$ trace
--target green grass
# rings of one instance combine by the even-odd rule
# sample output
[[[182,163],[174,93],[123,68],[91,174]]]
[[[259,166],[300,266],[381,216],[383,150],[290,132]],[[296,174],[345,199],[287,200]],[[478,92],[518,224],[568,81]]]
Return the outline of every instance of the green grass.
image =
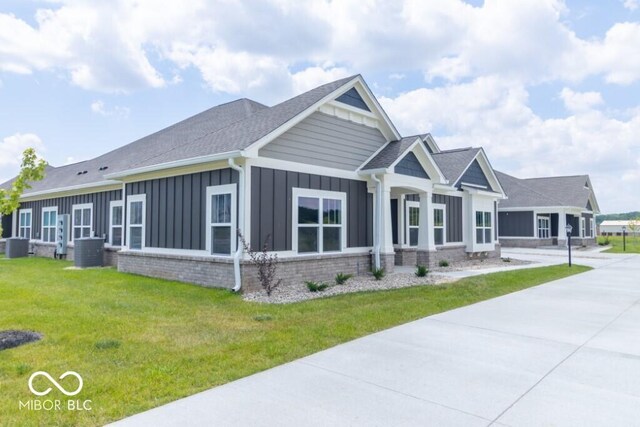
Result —
[[[112,269],[64,270],[68,262],[32,258],[13,260],[0,259],[0,329],[29,329],[43,333],[42,341],[0,352],[0,425],[101,425],[257,372],[361,336],[426,316],[585,271],[586,267],[559,266],[513,271],[465,279],[454,284],[408,288],[393,291],[358,293],[287,305],[273,305],[242,302],[241,296],[225,291],[119,273]],[[56,377],[69,370],[77,371],[84,379],[84,389],[75,399],[91,399],[93,411],[87,412],[43,412],[18,410],[18,402],[33,398],[27,387],[28,377],[36,370],[44,370]],[[44,399],[62,399],[62,394],[55,390]],[[38,387],[47,388],[45,379]]]
[[[640,236],[630,236],[626,235],[626,251],[623,251],[623,240],[622,236],[608,236],[609,242],[612,247],[604,252],[609,253],[640,253]],[[603,237],[599,237],[597,242],[604,242],[605,238]]]

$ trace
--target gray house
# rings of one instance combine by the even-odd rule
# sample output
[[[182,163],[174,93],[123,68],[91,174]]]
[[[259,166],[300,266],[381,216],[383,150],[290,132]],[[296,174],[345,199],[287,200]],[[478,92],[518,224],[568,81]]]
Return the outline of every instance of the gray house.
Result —
[[[572,225],[572,245],[595,245],[595,215],[601,213],[588,175],[567,176],[521,179],[495,171],[508,197],[499,203],[499,236],[502,246],[536,247],[541,246],[566,245],[567,239],[565,228],[568,223]]]
[[[402,137],[359,75],[326,84],[271,107],[246,99],[223,104],[94,159],[66,166],[47,168],[46,178],[23,195],[19,211],[4,219],[6,236],[29,237],[36,255],[52,256],[55,249],[52,228],[58,214],[71,214],[71,253],[74,239],[95,235],[104,238],[107,248],[106,261],[122,271],[234,289],[256,286],[255,272],[235,235],[238,229],[252,246],[259,249],[268,238],[270,251],[276,251],[281,261],[279,275],[289,281],[330,279],[338,272],[364,274],[373,266],[393,270],[395,265],[432,265],[442,259],[453,260],[471,257],[496,257],[501,253],[497,237],[497,203],[506,196],[482,148],[441,151],[430,134]]]

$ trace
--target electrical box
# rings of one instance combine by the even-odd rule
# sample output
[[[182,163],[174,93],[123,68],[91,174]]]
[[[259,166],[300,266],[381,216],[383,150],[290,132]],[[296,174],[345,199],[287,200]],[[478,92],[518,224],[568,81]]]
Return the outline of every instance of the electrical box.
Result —
[[[56,234],[56,254],[59,256],[65,256],[66,258],[67,252],[68,241],[69,231],[69,225],[70,215],[68,214],[57,215]]]

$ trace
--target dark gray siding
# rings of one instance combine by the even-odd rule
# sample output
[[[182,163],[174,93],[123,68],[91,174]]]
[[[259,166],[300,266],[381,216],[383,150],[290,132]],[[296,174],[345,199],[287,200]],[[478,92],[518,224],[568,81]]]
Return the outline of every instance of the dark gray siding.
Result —
[[[109,216],[109,202],[122,199],[122,190],[113,190],[110,191],[42,200],[26,202],[21,203],[20,209],[32,208],[32,232],[35,239],[41,239],[42,208],[58,206],[58,214],[72,214],[72,205],[89,203],[93,203],[93,230],[96,236],[108,236]]]
[[[463,219],[462,198],[460,197],[444,195],[434,194],[432,199],[433,203],[444,204],[446,205],[446,242],[463,242],[463,228],[462,223]]]
[[[586,206],[586,209],[590,211],[594,211],[593,210],[590,200],[589,200]]]
[[[559,214],[555,213],[550,214],[551,230],[551,236],[558,237],[558,230]]]
[[[211,186],[238,183],[238,173],[229,168],[223,169],[132,183],[127,184],[126,189],[128,195],[146,194],[146,220],[145,243],[146,247],[181,249],[206,250],[206,187]]]
[[[395,167],[395,172],[401,174],[420,178],[429,179],[429,175],[427,173],[423,168],[419,161],[413,152],[409,152]]]
[[[366,111],[371,111],[358,92],[355,88],[352,88],[336,99],[338,101],[354,107],[362,109]]]
[[[345,192],[347,196],[347,247],[362,247],[373,246],[373,195],[367,192],[367,182],[311,174],[256,167],[251,168],[251,246],[258,248],[262,247],[267,237],[271,236],[270,250],[292,250],[292,188],[298,188]]]
[[[1,221],[2,233],[0,237],[1,238],[7,238],[11,237],[12,231],[12,214],[8,214],[10,215],[3,215]]]
[[[393,244],[398,244],[398,199],[391,199],[391,211],[392,233],[392,238]]]
[[[461,183],[466,183],[484,186],[489,190],[493,190],[489,182],[477,160],[474,160],[459,180],[456,186],[460,187]]]
[[[515,212],[499,212],[498,220],[499,224],[499,237],[535,237],[533,220],[534,222],[533,211],[519,211]]]
[[[567,224],[571,224],[572,228],[572,231],[571,236],[574,237],[579,237],[580,233],[580,217],[566,214],[566,222]]]
[[[590,236],[591,234],[591,221],[590,221],[593,217],[593,215],[591,214],[585,214],[587,213],[581,215],[583,216],[581,217],[585,218],[585,236]]]

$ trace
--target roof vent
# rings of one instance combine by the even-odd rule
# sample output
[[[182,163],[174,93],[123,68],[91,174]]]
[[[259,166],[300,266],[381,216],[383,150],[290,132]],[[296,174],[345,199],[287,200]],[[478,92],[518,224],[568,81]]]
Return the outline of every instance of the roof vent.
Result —
[[[103,166],[99,168],[99,171],[103,171],[109,168],[107,167],[109,166]]]

